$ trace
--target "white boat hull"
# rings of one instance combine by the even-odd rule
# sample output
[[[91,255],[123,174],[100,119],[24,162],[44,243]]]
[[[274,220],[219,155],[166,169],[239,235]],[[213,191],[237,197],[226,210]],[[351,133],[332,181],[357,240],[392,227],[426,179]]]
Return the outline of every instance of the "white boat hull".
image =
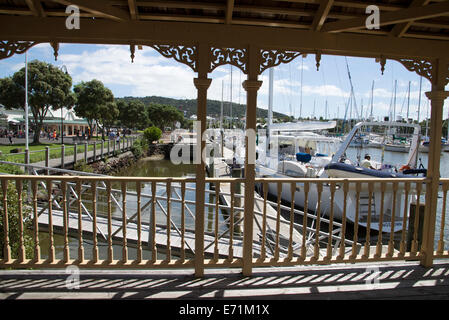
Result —
[[[410,146],[404,145],[390,145],[388,144],[384,147],[386,151],[397,152],[401,152],[408,153],[410,150]]]
[[[408,206],[412,197],[410,195],[407,200],[400,189],[396,194],[395,209],[393,209],[393,192],[385,192],[383,200],[384,204],[383,210],[382,225],[379,223],[381,212],[382,195],[380,191],[374,189],[371,198],[371,213],[369,209],[369,195],[367,183],[358,193],[352,183],[348,192],[346,206],[346,214],[344,208],[344,194],[342,186],[337,186],[334,192],[333,208],[331,202],[331,190],[329,185],[323,185],[320,208],[318,208],[318,195],[317,184],[310,182],[307,197],[307,210],[329,217],[332,215],[336,219],[342,221],[344,213],[346,216],[346,220],[356,224],[356,220],[359,226],[368,227],[368,215],[371,215],[370,229],[380,231],[381,227],[383,232],[390,233],[393,210],[395,215],[393,232],[397,232],[403,229],[402,223],[404,210],[403,204]],[[295,183],[294,203],[305,210],[306,201],[305,200],[304,183]],[[292,202],[291,183],[282,183],[281,199],[290,203]],[[270,183],[268,186],[268,193],[276,197],[278,196],[277,183]],[[287,177],[279,175],[278,177]]]

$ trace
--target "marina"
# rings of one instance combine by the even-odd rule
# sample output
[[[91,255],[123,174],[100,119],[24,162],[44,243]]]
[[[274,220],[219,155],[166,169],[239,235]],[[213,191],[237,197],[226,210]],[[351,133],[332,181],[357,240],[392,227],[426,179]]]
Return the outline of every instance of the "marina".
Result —
[[[448,299],[449,219],[448,205],[449,177],[449,113],[447,106],[449,75],[448,1],[381,0],[369,6],[357,1],[309,1],[213,0],[203,3],[196,1],[0,1],[0,299],[70,298],[229,299],[326,299],[427,298]],[[170,304],[166,315],[178,311],[175,305]],[[321,308],[333,313],[336,308]],[[272,315],[279,318],[279,308]]]
[[[54,235],[67,236],[66,245],[71,242],[77,249],[59,250],[58,256],[72,259],[80,255],[79,248],[85,246],[91,247],[91,240],[85,243],[85,239],[96,239],[94,246],[103,243],[103,249],[96,249],[96,257],[87,253],[90,259],[89,265],[102,265],[103,261],[127,264],[128,259],[133,260],[129,265],[142,266],[141,260],[149,261],[153,264],[159,261],[162,265],[175,261],[184,265],[187,258],[195,255],[195,190],[194,169],[191,165],[175,166],[168,171],[161,169],[170,164],[170,160],[154,160],[148,159],[134,165],[137,170],[133,175],[149,175],[143,163],[156,170],[163,176],[169,172],[173,175],[176,169],[181,178],[134,181],[101,182],[93,191],[94,181],[104,176],[33,165],[29,165],[35,173],[49,171],[57,174],[83,175],[82,182],[59,180],[56,176],[51,185],[59,191],[52,195],[51,210],[48,202],[40,195],[37,208],[39,232],[50,232]],[[400,227],[389,235],[374,234],[375,214],[363,215],[362,204],[357,224],[333,213],[330,217],[316,214],[315,202],[304,216],[304,208],[284,201],[280,194],[269,196],[270,178],[256,178],[258,183],[254,193],[255,200],[253,234],[253,257],[261,262],[273,259],[286,261],[296,259],[309,262],[330,260],[333,256],[339,259],[354,259],[359,256],[368,259],[386,252],[390,256],[402,256],[407,245],[411,250],[411,239],[415,237],[415,251],[419,234],[410,234],[404,226],[414,224],[414,220],[399,218],[395,224]],[[223,146],[224,157],[216,157],[206,161],[210,177],[206,192],[208,201],[205,207],[205,224],[204,253],[213,263],[223,258],[230,265],[239,265],[243,255],[243,216],[244,184],[229,179],[235,175],[227,163],[232,163],[233,151]],[[319,195],[329,186],[327,181],[315,183],[310,178],[306,184]],[[46,192],[49,177],[42,176],[33,197]],[[384,232],[390,232],[392,215],[382,214]],[[277,183],[280,192],[291,192],[290,183]],[[133,259],[127,256],[128,249],[138,250]],[[128,177],[134,169],[130,169],[118,174]],[[47,261],[51,251],[44,250],[43,261]],[[352,185],[358,191],[363,184],[359,182]],[[64,220],[63,206],[67,207],[67,220]],[[335,189],[339,184],[338,180],[332,182]],[[61,197],[64,184],[67,194]],[[358,194],[362,202],[363,191]],[[387,153],[386,158],[397,153]],[[444,233],[443,238],[447,240],[448,234]],[[237,177],[243,174],[237,170]],[[412,178],[411,183],[419,184]],[[144,251],[147,259],[142,259]]]

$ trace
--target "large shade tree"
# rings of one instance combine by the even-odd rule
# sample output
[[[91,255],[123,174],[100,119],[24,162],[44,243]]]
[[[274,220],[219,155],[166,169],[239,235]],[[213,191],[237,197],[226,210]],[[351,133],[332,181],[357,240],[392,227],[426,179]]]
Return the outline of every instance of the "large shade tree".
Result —
[[[101,130],[102,134],[102,138],[104,141],[105,137],[105,129],[108,135],[112,127],[117,121],[119,117],[119,109],[117,106],[116,102],[109,102],[106,104],[100,105],[99,108],[99,118],[95,121],[97,121],[97,124]]]
[[[174,106],[164,105],[153,103],[147,106],[147,113],[149,118],[154,125],[158,127],[163,131],[165,127],[170,126],[174,129],[174,125],[178,121],[182,123],[184,120],[184,114],[175,107]]]
[[[110,115],[105,114],[114,101],[114,98],[111,90],[105,87],[101,81],[94,79],[87,82],[81,82],[74,87],[74,91],[76,95],[77,100],[74,108],[76,115],[81,117],[86,118],[90,129],[90,133],[92,133],[94,123],[102,123],[102,118],[108,118]],[[119,116],[115,112],[113,116]]]
[[[34,134],[33,139],[33,143],[39,143],[40,132],[43,126],[43,122],[50,108],[54,110],[57,110],[63,107],[71,108],[75,101],[75,96],[71,90],[72,84],[72,78],[68,73],[64,72],[57,67],[41,61],[34,60],[28,63],[28,103],[31,114],[30,123]],[[8,109],[12,109],[25,108],[25,67],[10,76],[0,80],[0,102]]]
[[[122,125],[128,128],[133,129],[133,128],[142,129],[146,128],[149,124],[149,120],[143,102],[136,100],[132,100],[128,102],[120,100],[117,104],[119,111],[119,118]]]

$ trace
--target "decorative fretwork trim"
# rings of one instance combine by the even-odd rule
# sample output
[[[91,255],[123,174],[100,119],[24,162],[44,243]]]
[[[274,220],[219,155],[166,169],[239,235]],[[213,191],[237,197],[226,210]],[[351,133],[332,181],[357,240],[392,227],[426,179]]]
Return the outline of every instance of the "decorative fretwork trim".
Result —
[[[376,62],[380,63],[381,67],[381,71],[382,75],[384,74],[386,62],[386,58],[382,55],[374,61],[376,61]]]
[[[51,42],[50,44],[52,47],[54,51],[54,54],[55,60],[56,62],[59,54],[59,43],[57,42]]]
[[[406,58],[402,58],[398,59],[394,59],[396,60],[402,64],[407,70],[414,72],[418,73],[417,74],[426,78],[431,82],[432,82],[432,64],[430,61],[426,60],[417,60]]]
[[[136,46],[133,44],[131,44],[130,47],[130,51],[131,63],[135,62],[134,61],[135,56],[135,52]]]
[[[282,63],[289,63],[301,54],[300,52],[294,51],[267,50],[261,50],[261,54],[260,75],[267,69],[281,64]]]
[[[195,46],[191,47],[184,46],[162,45],[152,45],[151,47],[158,51],[162,55],[167,58],[174,58],[175,60],[188,66],[195,72],[197,72],[197,49]]]
[[[208,73],[223,65],[230,64],[239,68],[244,74],[248,73],[248,48],[227,48],[211,47],[210,50],[209,61],[204,63],[210,63]],[[162,45],[152,45],[151,47],[158,51],[162,56],[169,58],[173,58],[177,61],[187,65],[192,68],[193,71],[198,72],[198,60],[197,49],[195,46],[191,47],[184,46]],[[281,64],[282,63],[289,63],[302,53],[294,51],[270,50],[260,50],[260,58],[259,75],[267,69]]]
[[[211,51],[210,66],[209,72],[211,72],[216,68],[221,65],[230,64],[239,68],[243,73],[247,74],[247,69],[248,57],[246,48],[223,48],[211,47]]]
[[[38,44],[38,42],[28,41],[16,41],[0,40],[0,60],[3,59],[8,58],[14,55],[15,54],[22,54],[28,50],[28,49],[37,44]]]

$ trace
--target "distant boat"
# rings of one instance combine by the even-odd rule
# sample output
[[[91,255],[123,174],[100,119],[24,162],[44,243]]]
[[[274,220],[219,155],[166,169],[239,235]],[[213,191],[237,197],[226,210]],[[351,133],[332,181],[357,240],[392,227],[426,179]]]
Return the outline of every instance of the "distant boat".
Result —
[[[395,143],[388,143],[384,145],[384,150],[386,151],[397,152],[401,152],[408,153],[410,150],[410,146],[409,144]]]
[[[430,152],[429,151],[430,145],[430,139],[427,137],[425,137],[419,146],[419,152],[426,153]],[[447,140],[443,138],[441,138],[441,152],[449,152],[449,144]]]

